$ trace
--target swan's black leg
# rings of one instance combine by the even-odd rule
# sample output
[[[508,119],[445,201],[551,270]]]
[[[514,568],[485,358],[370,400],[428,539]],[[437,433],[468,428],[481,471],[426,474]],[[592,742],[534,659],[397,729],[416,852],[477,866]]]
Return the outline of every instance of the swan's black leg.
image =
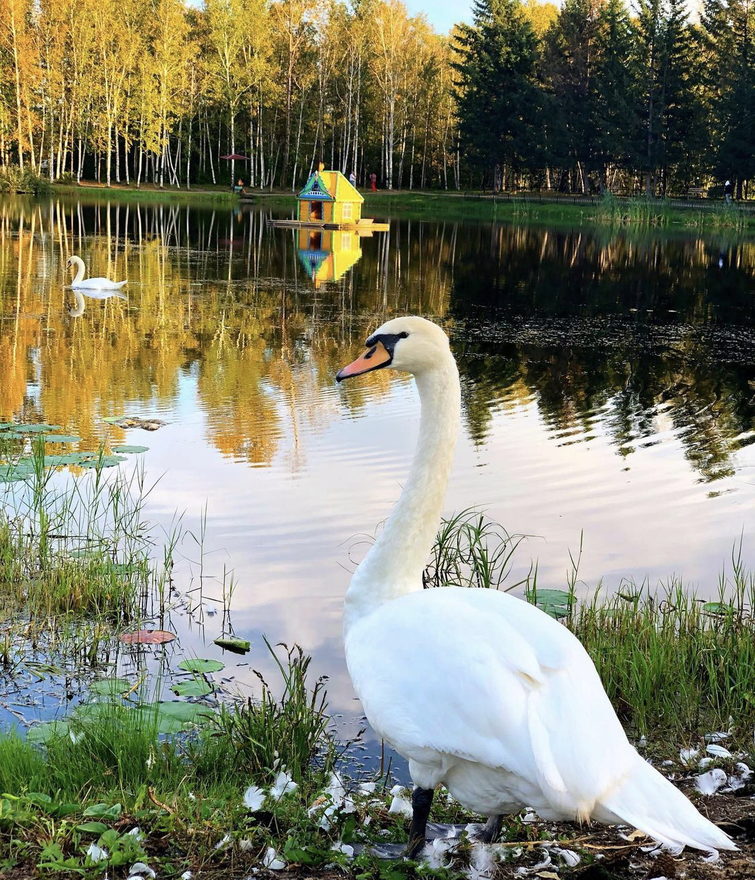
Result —
[[[502,815],[494,815],[489,818],[481,832],[475,838],[482,843],[494,843],[498,838],[501,830],[503,817]]]
[[[416,859],[422,851],[425,845],[426,828],[433,798],[434,790],[417,787],[413,790],[412,800],[413,813],[409,831],[409,838],[405,855],[411,859]]]

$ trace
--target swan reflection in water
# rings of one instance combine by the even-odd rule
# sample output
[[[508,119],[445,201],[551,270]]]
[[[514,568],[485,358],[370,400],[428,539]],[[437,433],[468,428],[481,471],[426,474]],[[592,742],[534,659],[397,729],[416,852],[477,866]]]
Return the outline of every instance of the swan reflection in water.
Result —
[[[86,305],[85,296],[90,299],[101,300],[105,300],[114,297],[123,300],[128,300],[127,295],[115,289],[105,290],[68,288],[71,289],[75,300],[75,307],[68,311],[69,316],[74,317],[79,317],[83,315]]]

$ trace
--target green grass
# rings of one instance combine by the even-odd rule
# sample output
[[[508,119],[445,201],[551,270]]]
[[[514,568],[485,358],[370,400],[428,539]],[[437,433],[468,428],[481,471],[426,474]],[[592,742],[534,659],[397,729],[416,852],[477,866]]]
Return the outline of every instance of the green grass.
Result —
[[[51,184],[51,192],[58,194],[74,194],[88,201],[171,202],[203,202],[238,203],[238,196],[227,187],[214,188],[209,185],[199,185],[192,189],[177,189],[172,187],[160,188],[147,185],[141,187],[118,185],[114,184],[110,187],[85,182],[80,186],[74,183],[56,183]]]
[[[698,598],[678,577],[654,590],[627,584],[612,596],[602,596],[598,590],[589,602],[577,603],[568,624],[594,659],[609,696],[623,722],[634,733],[662,743],[688,744],[713,731],[730,731],[731,742],[750,749],[755,718],[755,575],[744,569],[739,556],[735,556],[730,574],[720,576],[715,602]]]
[[[7,616],[17,615],[34,620],[74,615],[104,619],[122,624],[136,617],[142,601],[151,587],[148,557],[150,547],[141,513],[148,494],[138,469],[128,476],[117,467],[109,475],[104,468],[93,468],[90,477],[65,482],[61,487],[54,479],[55,468],[48,466],[44,440],[41,436],[32,441],[32,455],[25,459],[27,479],[4,485],[5,502],[0,511],[0,610]],[[19,456],[13,454],[6,442],[0,452],[10,468],[18,467]],[[158,580],[163,587],[167,575],[164,571]]]
[[[479,193],[400,191],[383,190],[376,193],[364,192],[363,216],[381,219],[392,216],[424,220],[473,220],[511,222],[536,225],[622,227],[632,230],[664,229],[731,230],[739,234],[746,234],[755,227],[755,212],[742,211],[738,206],[715,202],[702,202],[699,207],[688,207],[669,200],[648,200],[644,198],[619,198],[608,196],[592,203],[574,203],[570,197],[560,197],[556,194],[548,195],[549,201],[539,201],[539,196],[523,194],[520,198],[500,197]],[[294,194],[260,193],[260,203],[283,210],[293,209],[296,202]]]

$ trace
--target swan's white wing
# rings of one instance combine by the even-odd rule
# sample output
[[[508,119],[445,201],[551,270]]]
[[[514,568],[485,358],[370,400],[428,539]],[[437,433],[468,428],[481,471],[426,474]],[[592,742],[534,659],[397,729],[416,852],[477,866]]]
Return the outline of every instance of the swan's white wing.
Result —
[[[104,277],[96,277],[85,279],[71,285],[74,289],[116,290],[127,284],[127,281],[122,281],[116,282]]]
[[[431,751],[506,770],[538,786],[553,809],[566,815],[588,815],[597,798],[623,778],[634,756],[592,664],[579,642],[561,625],[531,605],[496,591],[450,588],[411,593],[382,606],[358,622],[348,634],[346,648],[350,673],[371,725],[405,756],[422,764]]]

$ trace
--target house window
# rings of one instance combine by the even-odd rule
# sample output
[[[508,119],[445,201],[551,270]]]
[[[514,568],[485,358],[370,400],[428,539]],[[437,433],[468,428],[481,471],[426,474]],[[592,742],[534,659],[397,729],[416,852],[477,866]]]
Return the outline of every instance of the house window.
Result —
[[[323,206],[322,202],[318,201],[314,201],[310,203],[310,218],[313,220],[323,220]]]
[[[353,203],[343,203],[342,218],[346,220],[352,219],[352,211]]]

